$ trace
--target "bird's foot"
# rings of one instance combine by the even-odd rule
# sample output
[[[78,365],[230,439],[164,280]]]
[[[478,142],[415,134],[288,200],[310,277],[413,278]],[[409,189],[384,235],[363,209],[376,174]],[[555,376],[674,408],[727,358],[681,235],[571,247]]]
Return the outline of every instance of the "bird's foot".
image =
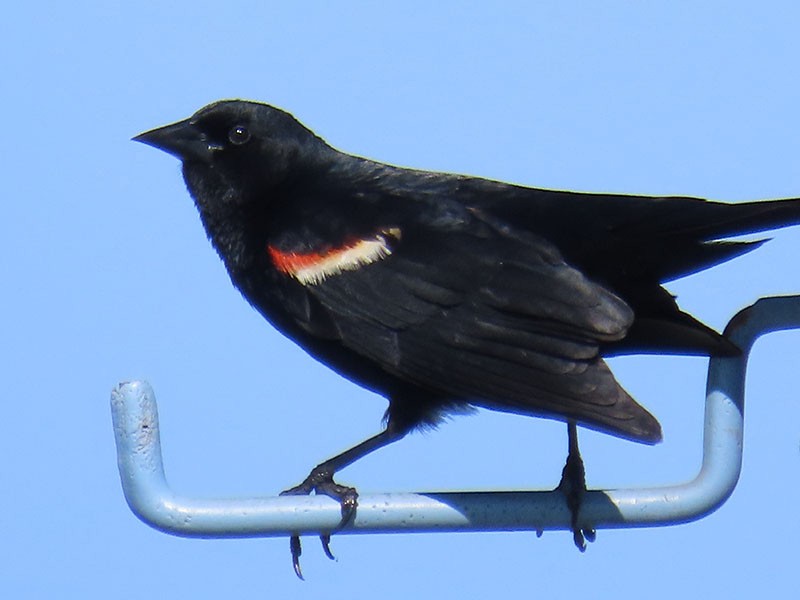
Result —
[[[587,491],[585,480],[585,470],[583,461],[577,449],[577,442],[574,447],[570,444],[570,451],[563,469],[561,480],[556,489],[564,494],[571,517],[571,527],[573,535],[573,540],[577,548],[582,552],[586,551],[587,542],[594,542],[596,538],[596,530],[591,527],[579,525],[580,511],[584,495]]]
[[[327,495],[340,503],[341,511],[341,520],[337,528],[347,525],[354,517],[357,506],[358,493],[355,488],[338,484],[333,479],[333,472],[321,465],[314,468],[308,476],[301,484],[283,491],[280,495],[310,495],[311,493]]]
[[[299,485],[283,491],[280,495],[310,495],[311,493],[327,495],[340,503],[341,511],[341,520],[337,529],[346,525],[353,519],[357,506],[358,495],[355,488],[337,484],[333,479],[333,473],[321,464],[313,469],[306,479]],[[304,579],[302,573],[300,565],[300,557],[303,552],[299,535],[292,535],[290,539],[290,548],[293,567],[296,574],[300,579]],[[330,549],[330,533],[319,535],[324,553],[329,559],[336,560]]]

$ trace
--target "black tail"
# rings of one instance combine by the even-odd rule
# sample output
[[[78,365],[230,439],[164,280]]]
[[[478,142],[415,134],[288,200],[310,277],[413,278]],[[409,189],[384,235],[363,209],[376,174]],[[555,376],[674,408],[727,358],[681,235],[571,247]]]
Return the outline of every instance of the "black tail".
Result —
[[[635,311],[636,319],[626,338],[606,348],[604,355],[646,352],[732,356],[739,353],[739,349],[728,340],[680,309],[673,296],[658,284],[703,270],[757,248],[767,240],[747,241],[726,241],[725,238],[800,224],[800,199],[792,199],[728,204],[688,198],[669,198],[654,201],[661,204],[659,218],[648,220],[645,235],[639,237],[635,250],[631,244],[629,258],[620,258],[620,263],[625,262],[625,275],[636,274],[633,279],[621,278],[611,283]]]
[[[699,241],[707,241],[775,229],[800,224],[800,198],[793,198],[732,204],[686,199],[699,203],[687,211],[685,225],[671,232],[672,234],[687,235]]]
[[[661,258],[654,261],[654,271],[659,281],[664,282],[691,274],[721,263],[757,248],[767,240],[745,241],[727,241],[723,238],[755,233],[800,224],[800,199],[761,201],[732,204],[686,199],[665,221],[653,237],[651,249],[661,254]]]

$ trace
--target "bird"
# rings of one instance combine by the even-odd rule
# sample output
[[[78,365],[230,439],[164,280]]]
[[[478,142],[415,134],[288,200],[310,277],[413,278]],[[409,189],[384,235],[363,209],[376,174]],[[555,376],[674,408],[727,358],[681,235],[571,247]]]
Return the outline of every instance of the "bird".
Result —
[[[333,480],[337,471],[415,430],[437,426],[444,418],[476,407],[567,422],[570,449],[559,486],[570,508],[573,540],[581,551],[595,530],[579,521],[580,502],[587,485],[577,442],[577,425],[636,442],[653,445],[663,438],[659,421],[619,385],[604,359],[623,354],[738,355],[739,347],[680,308],[663,284],[752,251],[766,240],[744,241],[729,238],[800,223],[800,198],[728,203],[683,196],[664,197],[566,191],[522,186],[479,177],[403,168],[336,150],[287,111],[265,103],[223,99],[202,108],[187,119],[142,133],[132,139],[168,152],[182,161],[182,174],[206,232],[236,288],[267,321],[311,355],[347,379],[389,400],[382,431],[313,468],[304,481],[284,494],[326,494],[340,502],[343,527],[357,512],[358,491]],[[290,537],[294,570],[301,579],[299,536]],[[330,558],[330,534],[324,534],[323,549]]]

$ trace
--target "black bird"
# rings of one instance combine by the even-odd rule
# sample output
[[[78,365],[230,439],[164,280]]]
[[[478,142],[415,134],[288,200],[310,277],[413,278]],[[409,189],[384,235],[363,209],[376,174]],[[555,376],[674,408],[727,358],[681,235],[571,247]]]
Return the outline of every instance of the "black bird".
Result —
[[[575,423],[647,445],[661,441],[660,424],[619,385],[602,358],[624,352],[730,356],[740,352],[730,341],[680,309],[662,283],[715,265],[754,249],[764,241],[726,241],[722,238],[800,223],[800,199],[725,204],[688,197],[649,197],[557,191],[523,187],[481,178],[400,168],[336,151],[288,113],[265,104],[230,99],[204,107],[188,119],[134,137],[182,159],[184,179],[198,209],[207,234],[222,259],[235,286],[270,323],[318,359],[352,381],[389,399],[384,431],[317,466],[301,484],[285,493],[323,493],[341,501],[343,525],[351,519],[357,504],[356,490],[334,483],[334,472],[417,428],[437,424],[444,415],[472,406],[562,420],[569,424],[570,452],[561,483],[570,504],[575,542],[581,549],[593,530],[579,526],[578,511],[585,484],[575,434]],[[299,538],[293,537],[291,546],[298,575]]]

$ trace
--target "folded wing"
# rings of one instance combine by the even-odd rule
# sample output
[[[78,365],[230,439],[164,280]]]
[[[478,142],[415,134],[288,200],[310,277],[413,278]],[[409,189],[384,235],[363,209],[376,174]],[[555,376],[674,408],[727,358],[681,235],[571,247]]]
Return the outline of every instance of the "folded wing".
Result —
[[[377,363],[385,370],[426,389],[497,410],[575,420],[587,426],[645,443],[659,442],[661,435],[657,421],[622,389],[598,354],[601,344],[621,340],[633,322],[633,313],[623,300],[564,262],[556,248],[541,238],[511,231],[477,219],[455,231],[414,230],[413,235],[402,232],[385,257],[355,269],[345,270],[306,287],[335,323],[340,343]]]

